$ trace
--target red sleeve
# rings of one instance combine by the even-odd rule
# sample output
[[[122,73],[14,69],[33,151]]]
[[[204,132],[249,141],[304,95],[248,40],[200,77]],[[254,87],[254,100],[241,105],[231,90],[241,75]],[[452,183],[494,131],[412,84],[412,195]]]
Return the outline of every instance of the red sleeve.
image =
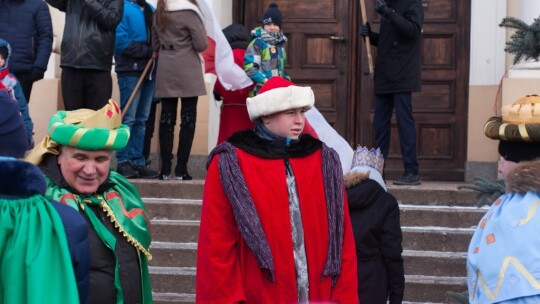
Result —
[[[332,290],[332,301],[342,304],[348,303],[355,304],[359,304],[358,293],[358,289],[357,262],[355,244],[348,208],[348,203],[346,193],[344,193],[344,234],[342,254],[341,274],[336,284]]]
[[[218,156],[215,156],[208,169],[205,182],[203,197],[197,253],[196,296],[196,303],[236,303],[245,300],[240,270],[239,249],[239,242],[240,234],[236,224],[231,206],[222,188],[217,164]]]

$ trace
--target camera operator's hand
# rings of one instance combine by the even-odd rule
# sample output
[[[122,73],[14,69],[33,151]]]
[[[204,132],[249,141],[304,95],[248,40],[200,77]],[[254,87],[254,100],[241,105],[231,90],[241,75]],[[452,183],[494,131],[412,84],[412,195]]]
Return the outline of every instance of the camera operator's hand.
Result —
[[[376,12],[383,16],[383,17],[387,17],[392,11],[387,5],[387,3],[383,0],[376,0],[375,6],[374,7]]]

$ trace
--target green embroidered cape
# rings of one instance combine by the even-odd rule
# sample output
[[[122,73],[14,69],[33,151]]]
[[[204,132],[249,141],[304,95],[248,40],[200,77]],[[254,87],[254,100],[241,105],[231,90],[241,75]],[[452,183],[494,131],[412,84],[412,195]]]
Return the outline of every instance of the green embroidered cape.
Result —
[[[101,239],[113,252],[116,258],[115,285],[117,292],[117,304],[123,303],[123,293],[120,281],[119,274],[118,259],[114,251],[116,240],[112,233],[103,225],[91,208],[86,208],[87,204],[99,205],[114,225],[127,240],[131,244],[138,250],[141,273],[142,293],[143,304],[152,303],[152,298],[148,267],[148,262],[152,257],[149,251],[151,241],[149,217],[145,209],[137,189],[122,176],[111,170],[109,180],[114,186],[107,190],[101,193],[97,193],[92,196],[80,196],[72,193],[67,190],[55,184],[46,176],[47,188],[45,195],[48,199],[55,200],[68,205],[80,211],[81,210],[86,214],[97,234]]]

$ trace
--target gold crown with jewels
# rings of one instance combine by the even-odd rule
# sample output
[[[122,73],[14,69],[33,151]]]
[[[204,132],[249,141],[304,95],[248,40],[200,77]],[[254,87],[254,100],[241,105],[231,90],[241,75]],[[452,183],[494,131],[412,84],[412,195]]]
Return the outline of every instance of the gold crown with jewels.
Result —
[[[352,168],[360,166],[367,166],[371,167],[375,169],[382,174],[384,166],[384,158],[379,148],[375,149],[368,149],[367,147],[359,146],[354,153],[352,164]]]

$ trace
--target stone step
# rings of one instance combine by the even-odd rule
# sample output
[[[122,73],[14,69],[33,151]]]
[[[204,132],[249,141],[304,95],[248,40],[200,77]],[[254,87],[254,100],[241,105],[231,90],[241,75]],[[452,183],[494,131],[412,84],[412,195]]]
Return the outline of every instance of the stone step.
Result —
[[[161,242],[184,243],[197,243],[198,239],[199,225],[200,221],[190,220],[151,220],[152,227],[152,231],[151,233],[153,242]]]
[[[448,252],[426,251],[404,250],[403,254],[405,273],[411,275],[446,276],[466,276],[466,252]],[[149,263],[150,266],[169,267],[196,267],[196,259],[197,243],[180,243],[152,242],[151,251],[153,258]]]
[[[474,228],[458,228],[436,227],[402,227],[403,237],[402,245],[405,250],[456,252],[467,252],[468,245],[474,231]],[[186,243],[195,243],[198,241],[199,221],[187,220],[152,220],[152,241],[159,242]]]
[[[154,293],[162,303],[185,303],[181,301],[189,300],[189,295],[195,294],[195,268],[191,267],[161,267],[151,266],[150,271],[152,287]],[[406,275],[405,278],[406,283],[404,301],[426,303],[432,302],[449,303],[450,299],[446,293],[449,291],[462,292],[466,290],[466,277],[448,277],[432,276]]]
[[[405,282],[406,280],[405,288],[404,301],[427,303],[431,303],[435,302],[442,303],[455,303],[447,293],[448,291],[463,292],[467,290],[466,277],[451,277],[429,276],[409,275],[405,275]]]
[[[405,250],[428,251],[457,252],[466,252],[471,238],[475,228],[458,228],[436,227],[402,227],[403,237],[402,246]]]
[[[400,218],[402,226],[436,226],[456,228],[468,228],[475,227],[481,218],[487,211],[487,207],[480,208],[476,207],[454,206],[425,206],[405,204],[400,204]],[[186,199],[148,198],[142,198],[147,209],[151,219],[158,220],[199,220],[201,211],[202,200]]]
[[[153,258],[149,263],[150,266],[173,267],[196,267],[196,259],[197,243],[183,243],[161,242],[153,241],[151,245],[150,250]]]
[[[435,227],[464,228],[469,228],[476,227],[483,215],[487,212],[488,208],[469,207],[461,206],[427,206],[404,204],[400,204],[400,222],[402,226]]]
[[[158,198],[148,198],[144,197],[143,202],[149,214],[151,219],[160,220],[199,220],[201,212],[202,200],[198,199],[180,199]]]
[[[182,304],[195,303],[195,294],[189,294],[167,293],[159,293],[153,292],[153,303],[156,304]]]
[[[405,274],[410,275],[439,276],[465,277],[467,275],[466,264],[466,252],[450,252],[426,251],[404,250],[402,255],[404,260],[404,270]]]
[[[453,182],[438,182],[426,181],[418,186],[397,186],[387,183],[388,192],[394,195],[402,204],[457,206],[475,206],[477,192],[470,190],[458,190],[457,187],[465,183]],[[129,179],[137,188],[142,197],[165,198],[202,199],[202,195],[204,186],[204,180],[181,181],[173,180],[164,181],[160,180]]]

